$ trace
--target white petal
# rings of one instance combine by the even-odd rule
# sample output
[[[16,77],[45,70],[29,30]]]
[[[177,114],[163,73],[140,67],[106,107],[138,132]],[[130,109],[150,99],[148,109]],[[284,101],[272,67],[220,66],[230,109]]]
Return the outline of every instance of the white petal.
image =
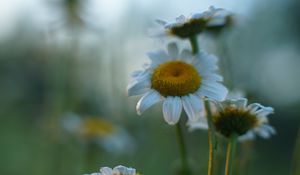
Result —
[[[142,94],[146,92],[150,89],[150,84],[151,84],[149,80],[141,81],[134,80],[136,81],[132,81],[127,87],[127,92],[129,97],[130,96],[138,95]]]
[[[140,115],[146,110],[153,105],[161,100],[161,96],[160,95],[157,91],[153,90],[151,90],[147,92],[138,102],[136,108],[138,116],[139,115]]]
[[[200,113],[202,109],[203,111],[203,103],[200,98],[201,97],[196,96],[192,94],[190,94],[190,95],[182,97],[183,105],[184,109],[187,114],[188,117],[190,121],[195,121],[200,118]]]
[[[276,134],[276,130],[271,126],[267,124],[262,124],[264,125],[259,126],[261,127],[255,128],[255,133],[256,131],[257,135],[261,136],[261,137],[266,139],[272,137],[270,136]]]
[[[165,27],[164,25],[165,29],[170,29],[174,27],[178,27],[183,25],[183,23],[177,22],[173,23],[166,24]]]
[[[179,120],[182,110],[182,103],[180,97],[170,97],[170,96],[166,98],[163,104],[163,115],[165,120],[168,124],[172,125],[176,124]]]
[[[168,60],[169,60],[169,56],[168,55],[165,51],[161,50],[157,50],[159,51],[152,52],[148,52],[147,54],[150,59],[157,64],[164,62]]]
[[[255,135],[251,129],[250,131],[249,131],[245,134],[239,137],[238,138],[239,141],[244,141],[251,140],[255,139]]]
[[[193,57],[193,55],[191,51],[186,49],[182,50],[182,51],[179,58],[187,62],[188,63],[192,63]]]
[[[222,101],[226,98],[228,91],[226,87],[221,84],[217,82],[211,81],[204,81],[204,79],[201,83],[200,88],[197,92],[198,95],[201,96],[205,96],[211,99],[218,101]]]
[[[219,82],[223,81],[223,77],[221,75],[214,73],[212,73],[202,78],[205,80],[218,81],[221,81]]]
[[[229,107],[233,107],[239,109],[245,109],[247,104],[247,99],[245,98],[241,98],[237,99],[228,99],[222,102],[223,107],[225,108]]]
[[[118,172],[123,175],[135,175],[136,171],[134,168],[130,168],[120,165],[114,168],[114,171]]]
[[[176,43],[172,42],[173,43],[169,43],[168,46],[168,53],[172,60],[173,59],[178,59],[179,53],[179,51]]]
[[[113,170],[111,168],[107,167],[102,167],[100,170],[100,171],[102,174],[103,175],[113,175]]]
[[[130,74],[132,78],[133,77],[134,78],[139,76],[145,72],[146,71],[139,70],[137,71],[135,71]]]
[[[189,131],[193,131],[197,129],[202,129],[206,130],[208,129],[208,125],[207,120],[205,115],[205,111],[204,110],[200,112],[200,117],[197,121],[193,121],[195,122],[189,120],[187,123],[188,127],[189,127]]]
[[[179,23],[185,23],[186,21],[186,17],[184,15],[180,15],[180,16],[176,18],[176,22]]]
[[[217,63],[216,65],[218,58],[216,56],[207,54],[208,53],[202,52],[198,54],[197,53],[195,60],[194,58],[192,63],[196,68],[197,69],[199,74],[203,77],[209,76],[212,72],[217,70],[218,68]]]
[[[205,15],[202,13],[194,13],[196,14],[192,14],[191,19],[198,19],[203,17]]]
[[[257,110],[255,113],[259,116],[257,117],[262,117],[262,118],[267,116],[268,115],[274,113],[274,109],[271,107],[262,107],[264,108]]]
[[[251,104],[247,106],[247,111],[248,109],[251,113],[255,114],[257,110],[263,107],[263,106],[258,103],[254,103],[252,104]]]

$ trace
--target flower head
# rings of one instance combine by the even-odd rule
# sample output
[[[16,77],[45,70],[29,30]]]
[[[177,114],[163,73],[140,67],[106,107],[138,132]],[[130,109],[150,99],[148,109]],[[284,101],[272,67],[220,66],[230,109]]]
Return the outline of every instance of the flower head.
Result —
[[[89,144],[90,143],[95,143],[101,147],[106,151],[115,154],[132,153],[135,148],[135,142],[131,135],[123,128],[103,118],[97,117],[80,117],[79,115],[72,113],[68,113],[62,117],[62,127],[69,135],[74,137],[80,141],[80,142]],[[124,147],[127,147],[126,151],[124,151]]]
[[[113,169],[108,167],[104,167],[100,168],[100,173],[93,173],[89,175],[138,175],[138,174],[134,168],[132,168],[128,167],[130,168],[120,165],[113,168]],[[87,173],[86,175],[88,175]]]
[[[176,124],[180,117],[183,108],[187,114],[189,120],[194,121],[198,119],[203,108],[202,98],[207,97],[214,100],[220,101],[224,100],[227,94],[227,90],[220,82],[222,81],[222,77],[216,73],[218,66],[216,65],[217,59],[216,57],[202,52],[196,55],[192,55],[191,51],[184,49],[179,53],[176,43],[170,43],[168,46],[168,52],[161,50],[155,51],[148,54],[152,62],[143,70],[134,72],[132,76],[134,80],[127,86],[128,95],[131,96],[144,94],[137,104],[136,109],[138,114],[140,115],[147,109],[158,102],[163,101],[163,114],[165,121],[169,124]]]
[[[163,25],[164,28],[162,32],[159,32],[159,35],[171,35],[176,36],[180,38],[190,38],[196,35],[201,33],[205,30],[219,29],[224,27],[229,24],[230,24],[232,15],[231,13],[221,8],[214,8],[212,5],[208,10],[201,13],[197,13],[193,14],[189,17],[185,17],[184,15],[177,17],[175,22],[171,23],[167,23],[167,22],[160,20],[156,20],[159,24]]]
[[[254,104],[247,105],[247,99],[243,98],[237,99],[228,99],[223,102],[216,103],[218,111],[215,111],[212,117],[214,126],[217,132],[224,136],[228,138],[233,135],[238,135],[240,140],[247,140],[254,139],[256,134],[264,138],[268,138],[275,133],[275,129],[268,124],[268,120],[267,116],[274,112],[273,108],[269,107],[265,107],[257,103],[252,103]],[[206,128],[207,120],[202,119],[202,121],[195,122],[194,124],[190,124],[191,129],[201,128]],[[199,122],[202,124],[200,126]]]

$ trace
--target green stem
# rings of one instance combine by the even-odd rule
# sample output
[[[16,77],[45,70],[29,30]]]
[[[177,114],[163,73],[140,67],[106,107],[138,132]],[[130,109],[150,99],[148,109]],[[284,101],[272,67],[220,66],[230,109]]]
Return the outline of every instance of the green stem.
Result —
[[[183,135],[182,130],[180,124],[180,123],[179,121],[176,125],[176,131],[178,143],[180,151],[180,153],[182,164],[182,174],[185,175],[189,175],[190,173],[190,171],[188,165],[186,149]]]
[[[230,139],[227,146],[226,162],[225,169],[225,175],[232,175],[233,163],[236,147],[237,140],[237,136],[236,135],[232,135],[230,138]]]
[[[199,53],[199,48],[198,43],[197,36],[194,36],[189,38],[192,49],[193,54],[195,54]]]
[[[205,107],[207,115],[208,129],[208,135],[209,151],[208,168],[208,175],[213,175],[213,167],[215,152],[215,135],[212,118],[212,115],[209,102],[208,100],[205,100]]]
[[[215,152],[215,146],[216,146],[215,142],[216,142],[215,138],[215,134],[213,125],[212,120],[212,115],[209,102],[206,99],[205,104],[205,108],[207,113],[208,129],[208,135],[209,151],[208,168],[208,175],[213,175],[213,167]],[[190,37],[190,42],[192,49],[192,51],[194,55],[198,53],[199,53],[199,47],[198,43],[197,36],[192,36],[194,37]]]

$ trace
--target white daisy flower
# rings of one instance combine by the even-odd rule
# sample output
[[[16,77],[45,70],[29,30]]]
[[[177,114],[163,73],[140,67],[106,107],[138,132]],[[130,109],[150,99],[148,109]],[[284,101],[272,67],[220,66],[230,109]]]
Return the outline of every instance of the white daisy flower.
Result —
[[[229,23],[230,18],[234,15],[232,13],[222,8],[215,8],[214,6],[210,6],[208,11],[206,11],[202,13],[197,13],[193,14],[190,18],[190,20],[196,20],[203,19],[203,18],[207,20],[206,27],[222,27]]]
[[[201,13],[197,13],[193,14],[189,17],[184,17],[186,16],[182,15],[176,18],[175,22],[171,23],[161,20],[156,20],[159,24],[163,26],[163,30],[157,31],[152,32],[154,36],[167,36],[172,35],[176,36],[180,38],[190,38],[202,32],[207,29],[211,29],[222,28],[227,25],[231,22],[232,13],[229,12],[224,9],[220,8],[214,8],[212,5],[208,10]]]
[[[189,50],[184,49],[179,53],[176,43],[170,43],[168,46],[168,52],[161,50],[147,53],[151,60],[151,63],[146,66],[144,70],[137,71],[132,74],[133,80],[127,87],[128,95],[131,96],[144,94],[137,104],[136,109],[140,116],[143,112],[156,103],[163,101],[163,115],[166,122],[171,125],[176,124],[179,120],[183,108],[187,115],[189,120],[194,121],[200,117],[200,113],[203,109],[203,103],[202,98],[205,97],[218,101],[223,101],[228,93],[227,89],[220,83],[224,78],[215,72],[218,69],[216,57],[202,52],[194,56]]]
[[[115,154],[130,154],[134,152],[136,145],[134,138],[122,127],[102,118],[98,117],[82,117],[74,113],[66,113],[62,118],[62,125],[63,131],[69,135],[75,137],[79,141],[83,143],[87,143],[88,144],[92,142],[98,145],[106,151]],[[127,147],[126,151],[124,151],[124,147]]]
[[[132,168],[125,167],[125,166],[120,165],[113,168],[113,169],[108,167],[104,167],[100,168],[100,173],[84,174],[87,175],[138,175],[138,173],[136,173],[136,169]]]
[[[215,128],[217,132],[224,136],[228,138],[233,134],[237,134],[239,137],[238,139],[241,141],[246,140],[250,140],[254,139],[256,135],[257,135],[263,138],[268,138],[277,133],[272,126],[268,124],[268,120],[267,116],[273,113],[274,111],[272,107],[265,107],[260,104],[256,103],[251,104],[247,105],[247,98],[239,98],[237,99],[228,99],[223,102],[214,102],[217,106],[218,111],[213,111],[213,123]],[[189,123],[191,130],[196,129],[207,129],[207,119],[203,118],[195,123]]]

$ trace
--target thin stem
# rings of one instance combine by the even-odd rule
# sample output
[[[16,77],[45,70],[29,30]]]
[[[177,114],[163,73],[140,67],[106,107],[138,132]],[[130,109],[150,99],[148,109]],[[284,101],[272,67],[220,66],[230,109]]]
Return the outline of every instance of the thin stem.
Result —
[[[183,135],[182,130],[180,124],[180,123],[179,121],[176,125],[176,131],[178,143],[180,151],[180,153],[182,164],[182,174],[185,175],[189,175],[190,173],[190,171],[188,165],[186,149]]]
[[[197,54],[199,52],[199,48],[198,43],[197,36],[193,36],[189,38],[192,49],[193,54]]]
[[[207,113],[208,129],[208,135],[209,151],[208,168],[208,175],[213,175],[213,168],[215,152],[215,146],[216,146],[215,142],[216,142],[215,138],[215,134],[213,125],[212,120],[212,115],[209,102],[206,99],[205,104],[205,108]],[[190,42],[192,49],[192,51],[194,55],[198,53],[199,51],[199,47],[198,43],[197,36],[192,36],[194,37],[190,37]]]
[[[213,167],[215,152],[215,138],[214,129],[212,121],[212,115],[209,102],[208,100],[205,100],[205,107],[207,115],[208,127],[208,135],[209,151],[208,168],[208,175],[213,175]]]
[[[236,135],[232,135],[230,138],[230,139],[227,146],[226,162],[225,169],[225,175],[232,175],[233,163],[236,147],[237,137]]]

